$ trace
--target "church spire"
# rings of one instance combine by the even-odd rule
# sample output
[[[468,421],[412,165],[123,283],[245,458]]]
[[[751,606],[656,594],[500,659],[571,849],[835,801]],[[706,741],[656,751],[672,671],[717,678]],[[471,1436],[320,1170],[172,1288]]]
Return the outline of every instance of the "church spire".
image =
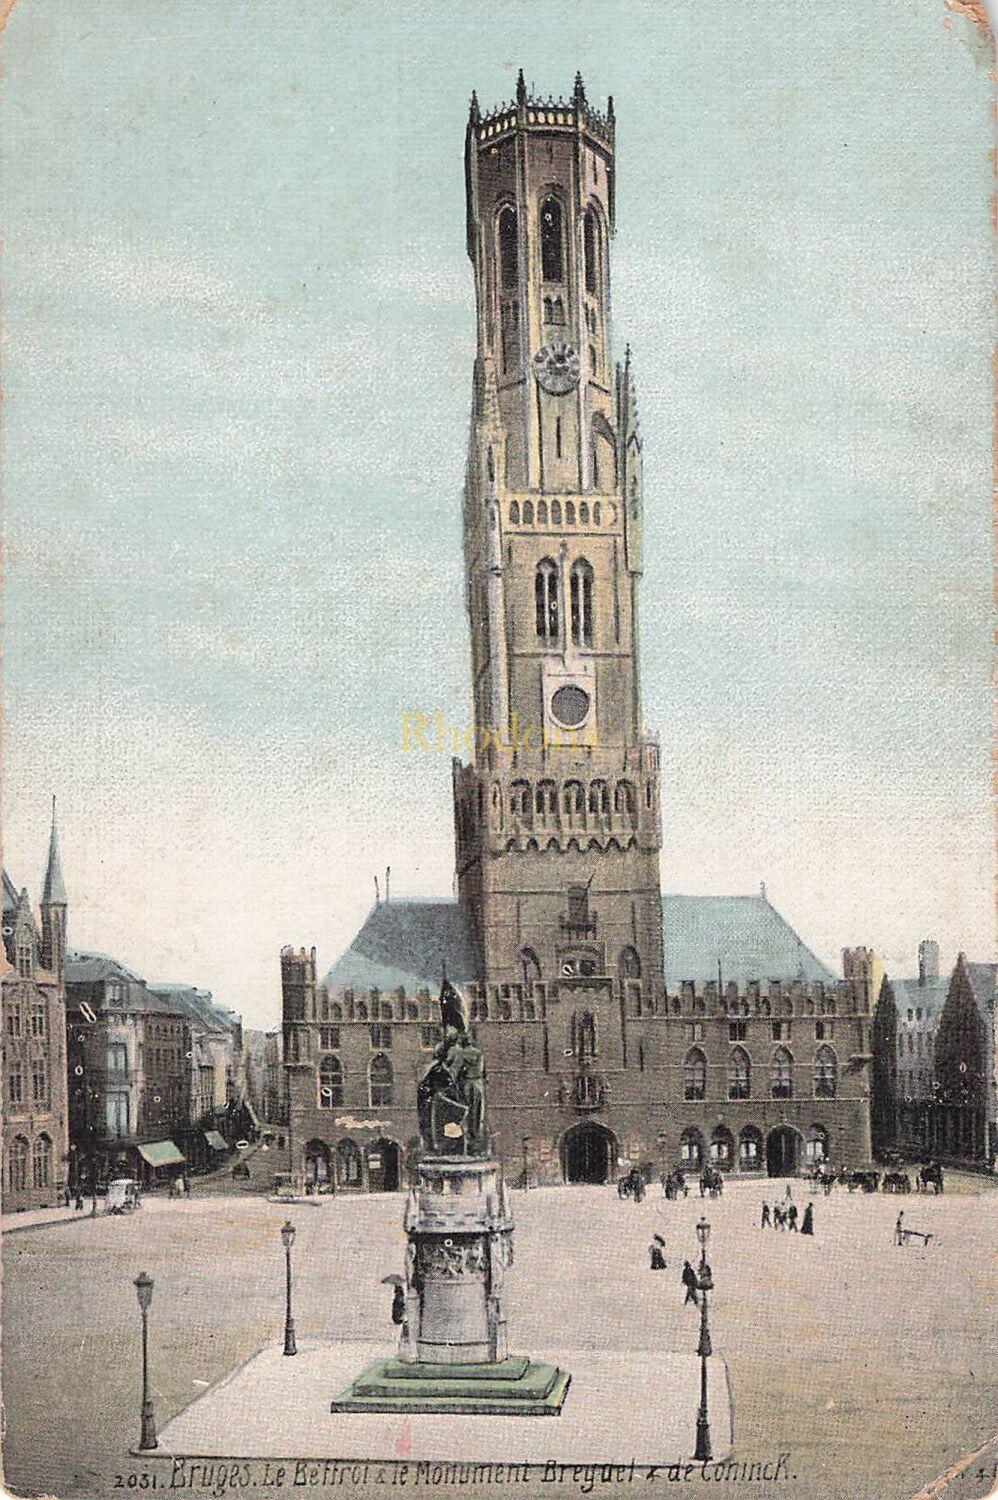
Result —
[[[56,820],[56,797],[52,797],[52,817],[48,857],[43,889],[42,904],[67,905],[67,895],[61,868]]]

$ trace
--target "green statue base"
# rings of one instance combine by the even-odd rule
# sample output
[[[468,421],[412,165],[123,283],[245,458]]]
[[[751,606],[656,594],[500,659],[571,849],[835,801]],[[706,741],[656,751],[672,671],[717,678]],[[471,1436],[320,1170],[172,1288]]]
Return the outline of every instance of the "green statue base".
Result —
[[[559,1415],[572,1378],[570,1374],[550,1364],[534,1362],[524,1356],[512,1356],[495,1363],[456,1365],[383,1360],[369,1366],[331,1402],[331,1412],[371,1412],[430,1413],[486,1415]]]

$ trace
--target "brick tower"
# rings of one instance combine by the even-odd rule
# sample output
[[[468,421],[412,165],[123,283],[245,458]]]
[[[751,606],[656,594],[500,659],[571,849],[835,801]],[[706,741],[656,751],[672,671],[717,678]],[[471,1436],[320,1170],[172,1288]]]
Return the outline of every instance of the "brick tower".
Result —
[[[612,99],[604,115],[589,105],[580,76],[568,102],[529,98],[520,73],[515,102],[483,117],[473,96],[466,136],[467,247],[474,271],[477,311],[477,351],[464,509],[466,584],[471,633],[476,749],[472,764],[454,766],[456,852],[460,899],[472,917],[481,948],[488,1006],[518,995],[531,1012],[538,998],[555,1024],[552,1046],[584,1056],[587,1033],[599,1028],[604,1063],[626,1062],[623,1015],[640,1009],[641,991],[658,996],[663,986],[658,746],[641,729],[636,599],[641,571],[642,457],[629,355],[622,366],[611,363],[609,242],[614,228],[614,119]]]

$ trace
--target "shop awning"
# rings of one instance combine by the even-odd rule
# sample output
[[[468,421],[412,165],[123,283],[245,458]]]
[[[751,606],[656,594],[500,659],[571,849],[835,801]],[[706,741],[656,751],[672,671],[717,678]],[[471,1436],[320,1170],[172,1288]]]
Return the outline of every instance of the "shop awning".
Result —
[[[216,1151],[227,1152],[229,1149],[228,1145],[223,1136],[217,1130],[211,1129],[203,1132],[204,1138],[211,1149]]]
[[[157,1142],[141,1144],[137,1149],[144,1160],[153,1167],[160,1167],[185,1163],[185,1158],[171,1139]]]

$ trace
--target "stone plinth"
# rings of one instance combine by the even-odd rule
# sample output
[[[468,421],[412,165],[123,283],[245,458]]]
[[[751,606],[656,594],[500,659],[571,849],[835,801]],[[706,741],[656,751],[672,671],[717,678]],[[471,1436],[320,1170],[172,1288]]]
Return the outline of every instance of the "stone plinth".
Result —
[[[332,1401],[331,1411],[411,1411],[485,1414],[558,1415],[572,1377],[558,1367],[508,1353],[504,1295],[505,1275],[513,1260],[512,1225],[499,1162],[492,1158],[431,1156],[421,1163],[406,1205],[405,1313],[397,1359],[373,1363]]]

